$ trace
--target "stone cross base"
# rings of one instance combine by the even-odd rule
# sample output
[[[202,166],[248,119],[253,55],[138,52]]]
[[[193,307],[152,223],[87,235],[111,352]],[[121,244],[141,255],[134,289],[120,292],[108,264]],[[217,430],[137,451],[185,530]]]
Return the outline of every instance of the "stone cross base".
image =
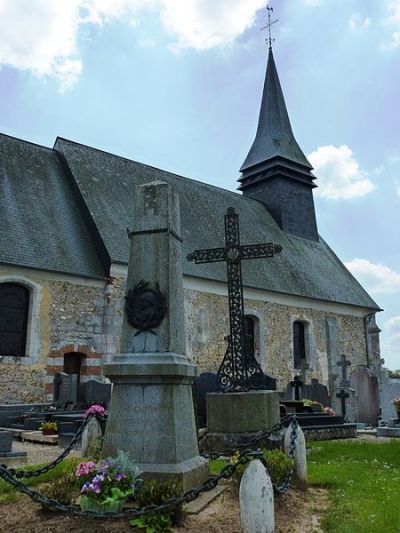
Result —
[[[144,478],[168,479],[172,477],[181,479],[184,491],[199,486],[208,476],[208,462],[199,456],[193,407],[191,385],[195,375],[195,367],[188,362],[187,358],[171,353],[164,352],[116,356],[113,363],[104,365],[104,374],[114,383],[103,447],[103,457],[115,456],[119,450],[129,452],[130,458],[139,466]]]
[[[207,412],[207,422],[208,432],[201,442],[202,450],[209,451],[222,451],[245,443],[258,433],[268,431],[280,421],[279,393],[275,391],[262,390],[256,391],[229,393],[210,393],[206,394]],[[263,443],[268,447],[268,442]]]

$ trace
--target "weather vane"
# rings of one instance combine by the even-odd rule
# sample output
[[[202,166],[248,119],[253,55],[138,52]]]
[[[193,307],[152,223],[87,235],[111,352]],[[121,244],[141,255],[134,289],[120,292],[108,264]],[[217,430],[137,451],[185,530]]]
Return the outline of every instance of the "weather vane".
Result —
[[[273,12],[273,8],[268,6],[266,8],[268,12],[268,24],[262,28],[260,29],[263,30],[267,28],[268,28],[268,39],[265,41],[269,43],[269,48],[272,48],[272,43],[276,40],[271,38],[271,29],[272,25],[279,21],[278,20],[278,19],[271,21],[271,15]]]

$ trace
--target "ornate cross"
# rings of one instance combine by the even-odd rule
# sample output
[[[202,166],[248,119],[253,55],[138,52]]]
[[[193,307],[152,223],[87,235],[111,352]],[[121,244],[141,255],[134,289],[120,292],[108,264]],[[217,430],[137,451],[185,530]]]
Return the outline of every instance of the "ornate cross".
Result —
[[[337,361],[337,366],[341,367],[342,369],[342,379],[340,385],[342,387],[349,387],[350,385],[350,381],[348,380],[347,371],[347,366],[351,366],[351,362],[347,360],[346,359],[346,355],[342,353],[341,357],[341,361]]]
[[[220,389],[227,391],[243,391],[251,389],[263,388],[264,375],[253,354],[246,352],[244,334],[244,312],[241,264],[242,260],[272,257],[276,254],[280,254],[282,247],[271,243],[244,245],[240,246],[239,218],[234,208],[229,207],[225,216],[225,247],[211,249],[197,250],[187,256],[188,260],[197,263],[227,262],[228,297],[229,303],[230,333],[228,348],[217,374]]]
[[[269,48],[272,48],[272,43],[276,40],[271,38],[271,29],[272,25],[279,21],[276,18],[275,20],[271,22],[271,15],[273,12],[273,8],[268,6],[266,8],[268,12],[268,21],[267,25],[260,29],[263,30],[267,28],[268,28],[268,36],[269,34],[268,41],[266,38],[266,40],[269,44]]]

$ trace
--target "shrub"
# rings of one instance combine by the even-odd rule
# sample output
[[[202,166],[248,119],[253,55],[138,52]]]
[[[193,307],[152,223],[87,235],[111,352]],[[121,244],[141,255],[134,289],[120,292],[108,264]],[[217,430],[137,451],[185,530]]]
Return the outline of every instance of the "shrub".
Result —
[[[137,504],[139,508],[145,507],[152,504],[159,505],[169,499],[181,496],[183,492],[183,487],[181,482],[177,479],[173,479],[166,481],[160,481],[152,479],[154,480],[145,480],[139,490],[135,495]],[[139,520],[149,519],[151,523],[158,516],[168,515],[171,519],[171,525],[176,525],[181,523],[184,515],[184,512],[181,505],[180,505],[166,513],[162,513],[159,515],[152,515],[144,516]],[[136,525],[139,527],[136,523],[131,525]],[[163,521],[167,524],[166,520]]]
[[[278,449],[273,450],[265,449],[263,451],[263,457],[266,463],[268,472],[270,476],[271,480],[274,485],[280,485],[285,480],[293,465],[293,460],[288,457],[282,450]],[[234,481],[239,484],[246,468],[248,463],[244,465],[240,465],[236,470],[233,476]],[[238,451],[231,459],[231,463],[236,464],[240,455]]]
[[[72,456],[65,460],[63,465],[64,467],[63,471],[58,478],[51,482],[42,485],[40,492],[48,498],[57,500],[59,502],[65,505],[74,504],[79,494],[77,488],[75,473],[77,467],[82,459],[76,456]],[[42,506],[43,511],[48,511],[53,509],[46,506]]]

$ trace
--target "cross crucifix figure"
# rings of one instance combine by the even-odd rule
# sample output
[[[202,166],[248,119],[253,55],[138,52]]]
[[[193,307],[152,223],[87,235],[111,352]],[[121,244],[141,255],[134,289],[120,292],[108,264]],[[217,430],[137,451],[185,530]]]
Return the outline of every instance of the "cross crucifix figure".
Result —
[[[337,395],[335,396],[341,400],[341,406],[342,416],[345,417],[346,415],[346,401],[345,403],[346,398],[349,398],[349,393],[347,392],[343,389],[341,389],[339,393],[335,394]]]
[[[197,250],[187,256],[188,260],[197,263],[226,262],[227,266],[228,296],[229,304],[230,334],[228,342],[228,348],[217,374],[220,389],[224,391],[242,391],[263,388],[265,379],[261,368],[254,356],[246,351],[244,335],[244,311],[241,266],[241,260],[272,257],[276,254],[280,254],[282,247],[271,243],[240,245],[239,218],[234,208],[229,207],[225,216],[225,247],[211,249]]]
[[[342,369],[342,378],[340,383],[340,387],[349,387],[350,385],[350,381],[348,380],[347,371],[347,366],[351,366],[351,362],[347,360],[346,359],[346,355],[342,353],[341,357],[341,361],[337,361],[337,366],[341,367]]]
[[[271,15],[273,12],[273,8],[268,6],[266,8],[268,12],[268,21],[267,25],[260,29],[263,30],[267,28],[268,28],[268,41],[266,38],[266,40],[269,44],[269,48],[272,48],[272,43],[276,40],[271,37],[271,29],[272,25],[279,21],[277,19],[271,22]]]

